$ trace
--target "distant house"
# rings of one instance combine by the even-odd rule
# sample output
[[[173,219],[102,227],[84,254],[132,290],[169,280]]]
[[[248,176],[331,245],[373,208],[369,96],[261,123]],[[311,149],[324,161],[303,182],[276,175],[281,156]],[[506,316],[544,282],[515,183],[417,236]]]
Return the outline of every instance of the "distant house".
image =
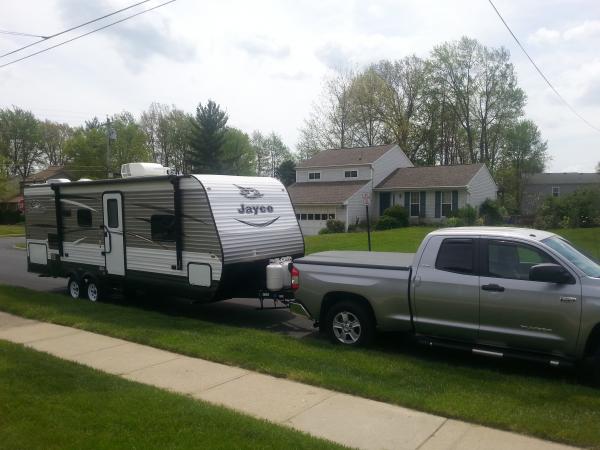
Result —
[[[390,205],[399,204],[407,208],[414,221],[440,221],[451,211],[468,204],[476,207],[487,198],[496,198],[497,186],[484,165],[415,167],[397,144],[359,148],[325,150],[298,164],[296,171],[296,183],[287,188],[304,235],[313,235],[326,226],[327,219],[339,219],[347,225],[366,219],[365,202],[369,203],[370,217],[379,217]]]
[[[585,188],[600,187],[600,174],[596,173],[576,173],[550,173],[528,174],[524,176],[524,183],[521,202],[521,214],[524,216],[533,216],[543,200],[551,196],[558,197],[571,193],[579,189]]]
[[[24,182],[21,182],[21,193],[24,186],[30,184],[42,184],[46,182],[51,179],[68,179],[72,181],[75,177],[63,166],[49,166],[48,168],[39,172],[32,174],[26,178]]]

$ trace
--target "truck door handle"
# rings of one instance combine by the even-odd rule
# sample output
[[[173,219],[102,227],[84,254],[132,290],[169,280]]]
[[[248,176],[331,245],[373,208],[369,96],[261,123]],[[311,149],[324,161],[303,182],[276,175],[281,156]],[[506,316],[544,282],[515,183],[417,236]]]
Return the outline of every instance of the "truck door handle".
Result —
[[[488,285],[483,285],[482,284],[481,289],[487,291],[500,292],[504,292],[505,290],[505,288],[504,287],[497,284],[486,284]]]

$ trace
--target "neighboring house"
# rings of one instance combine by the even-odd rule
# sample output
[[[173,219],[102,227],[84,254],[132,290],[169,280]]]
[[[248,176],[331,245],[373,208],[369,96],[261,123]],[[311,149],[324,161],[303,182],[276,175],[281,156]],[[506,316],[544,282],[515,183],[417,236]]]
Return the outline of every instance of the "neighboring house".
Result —
[[[355,223],[366,218],[364,196],[373,206],[375,199],[373,188],[398,167],[412,167],[411,162],[397,144],[358,148],[325,150],[308,159],[297,164],[296,171],[296,183],[287,188],[304,235],[317,234],[319,230],[325,227],[327,219],[337,219],[343,221],[346,225]]]
[[[409,213],[411,222],[437,222],[449,216],[452,212],[469,205],[477,209],[487,199],[496,199],[497,191],[497,186],[485,164],[434,166],[402,168],[397,169],[374,188],[378,195],[380,212],[393,205],[402,205]]]
[[[533,216],[543,200],[551,196],[557,197],[571,193],[579,189],[587,188],[600,187],[600,174],[596,173],[540,173],[538,174],[528,174],[524,176],[524,182],[521,203],[521,214],[524,216]]]
[[[5,201],[0,201],[0,211],[17,211],[24,212],[24,202],[23,195],[18,195]]]
[[[347,149],[326,150],[297,165],[296,182],[288,190],[303,232],[307,235],[317,234],[319,230],[325,227],[327,219],[337,219],[343,221],[347,226],[366,219],[365,199],[369,201],[371,218],[380,216],[386,208],[396,204],[406,207],[412,217],[412,222],[433,222],[442,220],[449,213],[468,204],[477,207],[487,198],[496,199],[497,186],[484,164],[450,166],[415,167],[397,144],[383,146]]]
[[[42,184],[46,182],[51,179],[68,179],[72,181],[74,178],[72,174],[63,166],[49,166],[48,168],[39,172],[33,174],[26,178],[24,182],[21,182],[21,193],[23,190],[23,186],[31,184]]]

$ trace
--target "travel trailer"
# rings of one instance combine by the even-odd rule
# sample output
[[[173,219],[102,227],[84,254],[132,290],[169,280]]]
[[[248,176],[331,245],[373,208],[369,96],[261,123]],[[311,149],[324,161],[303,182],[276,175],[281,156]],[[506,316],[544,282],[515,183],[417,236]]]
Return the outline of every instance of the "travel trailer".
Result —
[[[202,303],[236,297],[256,297],[265,292],[286,291],[290,286],[289,261],[304,254],[303,238],[286,189],[277,179],[262,177],[245,177],[214,175],[169,175],[167,169],[155,164],[133,163],[122,166],[122,178],[91,181],[50,180],[45,184],[28,186],[24,189],[28,271],[44,275],[68,278],[68,292],[73,298],[86,297],[95,302],[110,288],[163,290],[173,295],[186,296]],[[271,279],[267,284],[267,271]]]

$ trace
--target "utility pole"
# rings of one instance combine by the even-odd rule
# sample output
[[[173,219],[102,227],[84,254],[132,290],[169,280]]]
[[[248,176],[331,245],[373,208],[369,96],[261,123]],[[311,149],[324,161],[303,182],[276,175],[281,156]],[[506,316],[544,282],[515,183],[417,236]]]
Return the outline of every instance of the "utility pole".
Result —
[[[106,131],[107,139],[106,156],[107,178],[112,178],[113,174],[111,168],[111,164],[110,143],[111,136],[110,121],[107,115],[106,122]]]

